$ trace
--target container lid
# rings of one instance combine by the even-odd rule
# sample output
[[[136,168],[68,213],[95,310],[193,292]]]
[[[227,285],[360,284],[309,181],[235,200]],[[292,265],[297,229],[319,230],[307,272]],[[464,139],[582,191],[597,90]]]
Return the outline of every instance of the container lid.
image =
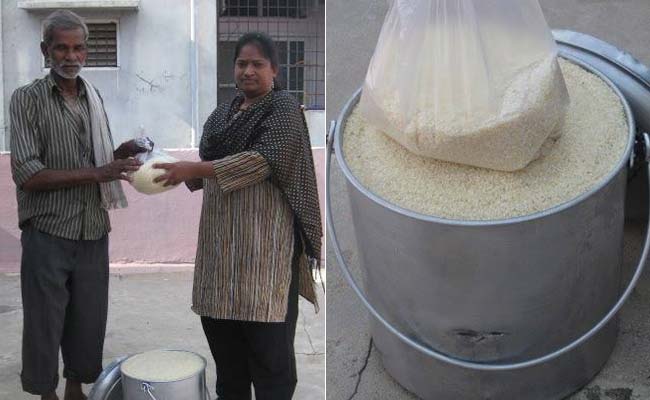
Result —
[[[650,69],[628,53],[606,42],[586,34],[565,30],[552,30],[553,35],[558,45],[560,53],[568,54],[590,65],[610,79],[620,90],[630,105],[636,124],[638,132],[650,132]]]

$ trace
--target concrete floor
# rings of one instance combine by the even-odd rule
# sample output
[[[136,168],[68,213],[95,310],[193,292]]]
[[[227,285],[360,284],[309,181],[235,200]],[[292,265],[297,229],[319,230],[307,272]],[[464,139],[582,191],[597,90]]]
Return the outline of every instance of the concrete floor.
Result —
[[[215,370],[213,361],[198,318],[190,309],[192,278],[192,272],[180,272],[137,274],[111,274],[109,314],[104,353],[104,366],[119,357],[144,351],[161,348],[190,350],[203,355],[208,361],[207,376],[208,386],[214,399]],[[22,314],[20,295],[20,280],[18,274],[0,274],[0,353],[0,400],[25,400],[38,398],[22,392],[20,385]],[[325,398],[325,359],[324,348],[325,312],[315,314],[312,305],[301,299],[295,343],[298,375],[298,384],[295,395],[295,399],[321,400]],[[63,384],[60,382],[58,394],[62,395]],[[90,392],[90,386],[86,386],[86,392]]]
[[[327,267],[329,272],[327,315],[327,398],[332,400],[347,399],[413,399],[417,398],[399,386],[383,369],[376,349],[372,346],[368,328],[369,317],[352,291],[342,277],[335,259],[331,242],[328,238]],[[387,9],[387,0],[327,0],[327,121],[335,119],[344,104],[362,83]],[[612,357],[602,372],[584,389],[569,399],[574,400],[650,400],[650,272],[646,271],[640,283],[621,313],[621,325],[619,341]],[[630,52],[644,63],[650,66],[650,2],[646,0],[541,0],[540,2],[551,27],[573,30],[591,34]],[[334,160],[329,187],[331,193],[333,215],[342,244],[343,252],[356,276],[360,278],[354,234],[350,225],[350,213],[344,179]],[[628,271],[638,258],[644,223],[637,221],[626,226],[625,249],[625,264]]]

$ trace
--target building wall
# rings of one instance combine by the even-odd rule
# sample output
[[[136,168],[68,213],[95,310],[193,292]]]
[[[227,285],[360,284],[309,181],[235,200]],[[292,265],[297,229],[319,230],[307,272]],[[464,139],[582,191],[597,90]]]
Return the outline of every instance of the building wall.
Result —
[[[114,20],[118,21],[118,68],[85,68],[82,73],[99,89],[104,99],[115,140],[121,142],[142,133],[152,137],[159,146],[169,148],[192,148],[192,72],[197,74],[198,100],[198,121],[204,121],[216,105],[216,6],[214,1],[195,0],[196,7],[197,57],[193,57],[191,35],[192,2],[173,0],[140,0],[139,10],[81,9],[73,10],[89,21]],[[7,116],[11,94],[16,88],[46,74],[39,46],[43,20],[52,10],[27,10],[18,8],[15,0],[2,0],[3,80],[4,86],[3,97],[4,109]],[[3,146],[0,150],[8,150],[8,132],[1,132]]]
[[[136,263],[140,264],[165,263],[194,263],[202,198],[202,191],[190,192],[183,186],[160,194],[148,196],[137,192],[126,182],[123,186],[129,203],[126,209],[114,210],[110,212],[112,230],[109,241],[110,245],[109,255],[111,263]],[[21,249],[17,213],[15,186],[11,178],[10,167],[10,156],[3,153],[0,157],[0,272],[19,272]],[[325,149],[314,149],[313,154],[315,163],[323,227],[324,226],[325,176]],[[184,160],[198,160],[198,154],[196,150],[189,149],[170,152],[172,156]]]
[[[72,9],[89,21],[114,20],[118,22],[118,68],[85,68],[82,73],[99,89],[103,97],[116,143],[144,134],[153,138],[157,145],[163,148],[191,148],[196,145],[204,122],[217,104],[217,2],[213,0],[140,0],[138,10],[104,9]],[[4,105],[0,118],[0,151],[9,151],[8,112],[11,95],[16,88],[47,74],[39,48],[43,19],[53,10],[27,10],[18,7],[17,0],[2,0],[0,12],[2,63],[1,67],[0,102]],[[313,144],[317,147],[323,146],[324,125],[309,125]],[[320,5],[309,20],[321,19],[320,26],[324,30],[324,7]],[[324,34],[323,30],[318,45],[320,56],[324,58]],[[289,26],[287,34],[293,36],[305,33]],[[195,42],[192,41],[191,15],[195,16]],[[324,94],[324,82],[319,82],[318,91]],[[317,115],[323,111],[309,111]]]

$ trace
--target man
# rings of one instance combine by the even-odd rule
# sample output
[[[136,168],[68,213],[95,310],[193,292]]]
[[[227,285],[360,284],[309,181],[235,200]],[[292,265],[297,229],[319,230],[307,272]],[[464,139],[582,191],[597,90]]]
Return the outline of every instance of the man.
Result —
[[[51,65],[50,74],[16,90],[10,100],[12,175],[17,187],[19,223],[22,233],[21,285],[24,319],[21,380],[24,390],[48,400],[58,400],[55,390],[58,384],[58,354],[60,346],[64,360],[65,400],[86,399],[80,384],[94,382],[102,370],[102,356],[108,304],[108,234],[110,227],[107,210],[127,206],[119,180],[130,180],[126,173],[137,170],[140,163],[130,157],[143,150],[132,141],[124,142],[115,152],[102,101],[95,88],[79,75],[87,55],[86,42],[89,31],[80,16],[68,11],[56,11],[45,20],[41,51]]]

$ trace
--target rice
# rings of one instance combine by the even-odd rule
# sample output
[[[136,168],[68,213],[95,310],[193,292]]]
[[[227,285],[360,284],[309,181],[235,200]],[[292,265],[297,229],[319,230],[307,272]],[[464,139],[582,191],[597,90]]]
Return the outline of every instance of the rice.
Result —
[[[428,96],[424,94],[414,94],[415,100],[403,99],[406,104],[415,103],[410,112],[405,112],[397,96],[382,96],[383,105],[380,109],[386,118],[368,119],[388,135],[415,154],[440,160],[505,171],[514,171],[522,168],[540,156],[540,150],[547,140],[555,140],[561,134],[559,130],[568,107],[568,97],[556,57],[553,56],[519,71],[505,89],[500,103],[494,111],[475,106],[469,114],[458,114],[458,106],[452,101],[441,101],[440,96]],[[370,101],[362,96],[360,111]]]
[[[394,204],[413,211],[443,218],[466,220],[485,220],[504,219],[527,215],[548,209],[571,200],[590,190],[612,171],[623,155],[628,138],[628,128],[622,104],[614,91],[599,77],[566,60],[559,60],[571,101],[559,138],[554,144],[548,143],[543,156],[519,171],[504,172],[439,161],[415,155],[369,124],[354,110],[347,121],[344,134],[343,154],[352,172],[367,189]]]
[[[156,151],[149,153],[141,153],[140,157],[136,157],[143,163],[137,171],[131,173],[132,180],[131,184],[138,192],[150,195],[164,192],[174,188],[178,185],[163,186],[165,185],[165,181],[155,183],[154,179],[166,173],[165,169],[153,168],[153,165],[159,163],[174,163],[180,161],[164,152]]]
[[[139,380],[153,382],[170,382],[187,378],[199,372],[205,367],[205,363],[203,359],[194,353],[183,351],[159,350],[155,350],[138,354],[129,358],[121,364],[121,372],[130,377]]]

